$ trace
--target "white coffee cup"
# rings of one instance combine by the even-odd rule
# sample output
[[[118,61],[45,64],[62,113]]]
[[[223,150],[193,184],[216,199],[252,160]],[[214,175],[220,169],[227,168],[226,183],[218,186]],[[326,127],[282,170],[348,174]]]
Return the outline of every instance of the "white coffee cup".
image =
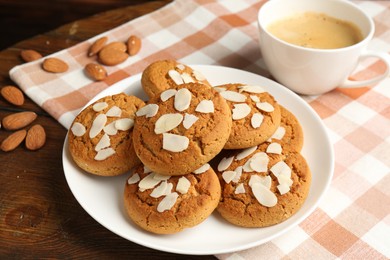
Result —
[[[259,42],[262,55],[265,63],[272,76],[279,82],[299,94],[314,95],[325,93],[337,87],[351,88],[372,85],[377,83],[389,75],[390,71],[390,55],[384,52],[378,52],[365,49],[372,38],[375,30],[374,22],[367,14],[351,2],[342,0],[270,0],[261,7],[258,14]],[[363,40],[351,46],[335,49],[318,49],[302,47],[285,42],[276,37],[267,31],[267,27],[273,22],[305,12],[312,12],[323,13],[341,20],[348,21],[356,25],[361,31],[363,35]],[[358,65],[360,60],[368,57],[372,57],[383,60],[387,67],[385,73],[370,79],[359,81],[352,81],[347,79]]]

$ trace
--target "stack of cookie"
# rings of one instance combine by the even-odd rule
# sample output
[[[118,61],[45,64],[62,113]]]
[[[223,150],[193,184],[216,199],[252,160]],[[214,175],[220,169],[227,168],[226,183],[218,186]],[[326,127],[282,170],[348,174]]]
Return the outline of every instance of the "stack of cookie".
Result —
[[[198,72],[188,66],[172,60],[162,60],[150,64],[143,72],[141,81],[142,87],[149,98],[146,104],[136,97],[120,94],[100,99],[83,110],[75,119],[69,132],[69,146],[71,155],[78,166],[90,173],[107,176],[118,175],[133,169],[125,185],[124,197],[125,207],[130,219],[143,229],[160,234],[172,234],[201,223],[216,209],[224,219],[235,225],[247,227],[264,227],[282,222],[298,210],[308,195],[311,175],[305,160],[300,154],[303,142],[303,133],[298,121],[288,110],[279,105],[275,99],[260,86],[247,85],[239,83],[213,86]]]

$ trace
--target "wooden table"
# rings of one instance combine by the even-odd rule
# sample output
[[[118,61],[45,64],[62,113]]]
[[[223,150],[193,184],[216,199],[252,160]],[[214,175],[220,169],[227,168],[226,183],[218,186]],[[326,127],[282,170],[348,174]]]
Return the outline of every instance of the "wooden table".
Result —
[[[159,259],[163,258],[188,259],[215,259],[215,256],[182,256],[158,251],[141,246],[126,240],[114,234],[102,226],[86,213],[73,196],[66,182],[62,166],[62,147],[66,133],[66,129],[28,98],[23,106],[17,107],[0,98],[0,119],[7,115],[17,111],[35,111],[39,116],[34,123],[38,123],[45,127],[47,135],[47,141],[44,147],[37,151],[29,151],[23,145],[10,152],[0,152],[0,259],[19,259],[23,258],[36,259],[46,258],[75,259]],[[8,72],[14,66],[22,63],[19,53],[23,49],[34,49],[44,55],[50,54],[71,46],[165,5],[170,1],[156,1],[110,11],[65,25],[57,29],[18,43],[0,52],[0,87],[13,83],[9,79]],[[11,132],[0,128],[0,141],[6,138]]]

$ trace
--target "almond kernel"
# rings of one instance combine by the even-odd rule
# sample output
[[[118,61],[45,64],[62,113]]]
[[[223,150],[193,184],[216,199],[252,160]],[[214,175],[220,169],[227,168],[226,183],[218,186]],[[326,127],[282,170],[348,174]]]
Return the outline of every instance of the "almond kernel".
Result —
[[[49,58],[45,59],[42,65],[43,69],[48,72],[56,73],[60,73],[65,72],[68,70],[68,66],[67,63],[66,63],[60,59],[56,58]]]
[[[26,130],[23,129],[15,132],[11,134],[5,139],[2,142],[0,146],[0,149],[4,151],[5,152],[11,151],[15,149],[22,143],[26,136]]]
[[[37,124],[33,126],[27,131],[27,134],[25,144],[27,149],[32,150],[37,150],[41,148],[45,144],[46,140],[46,134],[44,129],[41,125]]]
[[[5,86],[0,91],[2,96],[10,103],[17,106],[20,106],[24,104],[24,96],[21,90],[18,88],[14,86]]]
[[[32,122],[37,118],[37,114],[33,112],[27,111],[23,112],[20,112],[11,114],[7,116],[2,119],[2,125],[4,129],[9,130],[17,130],[24,127],[28,125]]]

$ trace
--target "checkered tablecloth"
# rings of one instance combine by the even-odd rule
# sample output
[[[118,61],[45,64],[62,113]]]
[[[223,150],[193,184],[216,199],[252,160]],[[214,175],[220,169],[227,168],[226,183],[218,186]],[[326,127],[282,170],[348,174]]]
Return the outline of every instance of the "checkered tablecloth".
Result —
[[[228,66],[252,72],[269,77],[258,47],[257,30],[257,13],[264,1],[249,0],[197,1],[178,0],[152,13],[132,21],[87,41],[52,55],[66,61],[70,67],[68,72],[61,74],[52,74],[44,72],[39,61],[15,67],[10,73],[11,78],[19,85],[28,96],[47,111],[67,128],[82,106],[97,94],[119,80],[140,72],[150,63],[158,59],[175,59],[187,64],[211,64]],[[310,104],[322,119],[330,135],[335,152],[335,171],[331,185],[318,207],[308,218],[285,234],[265,244],[240,252],[218,255],[219,259],[277,259],[281,258],[306,259],[386,259],[390,258],[390,81],[388,78],[375,86],[369,86],[357,89],[338,89],[323,95],[302,98]],[[84,75],[84,65],[95,60],[86,55],[87,50],[92,42],[103,35],[108,36],[110,41],[125,41],[130,34],[138,35],[142,40],[142,50],[135,56],[130,57],[126,62],[114,67],[107,67],[110,76],[103,82],[94,82]],[[368,48],[390,53],[390,1],[353,1],[375,19],[376,33]],[[358,79],[370,77],[384,70],[384,63],[377,61],[366,61],[352,77]]]

